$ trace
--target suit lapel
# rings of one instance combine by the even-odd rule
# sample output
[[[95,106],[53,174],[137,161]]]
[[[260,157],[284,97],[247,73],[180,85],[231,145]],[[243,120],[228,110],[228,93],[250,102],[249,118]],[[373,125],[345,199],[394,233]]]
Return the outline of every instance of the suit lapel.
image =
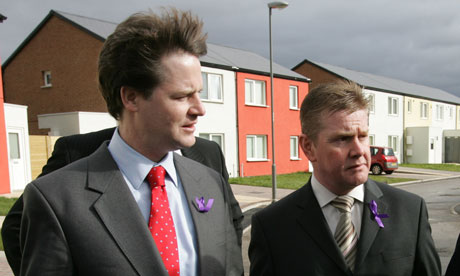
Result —
[[[379,213],[385,213],[387,206],[383,198],[383,194],[374,181],[369,179],[365,184],[365,194],[363,208],[364,208],[363,213],[361,225],[361,230],[360,237],[358,243],[358,248],[356,262],[356,269],[363,262],[376,237],[378,232],[380,229],[371,212],[369,206],[370,203],[373,199],[377,204]]]
[[[98,215],[123,253],[133,266],[139,275],[167,275],[160,256],[142,215],[124,179],[115,162],[107,149],[107,143],[104,143],[95,154],[88,159],[88,188],[102,194],[94,203],[94,207]]]
[[[196,233],[198,254],[200,271],[199,275],[213,275],[213,268],[202,264],[206,263],[202,256],[208,255],[216,248],[212,234],[213,230],[209,228],[210,223],[213,219],[212,212],[204,214],[199,212],[195,199],[197,197],[203,197],[207,203],[210,198],[215,199],[215,203],[222,200],[222,191],[219,189],[209,185],[209,179],[203,178],[203,171],[196,167],[195,163],[179,155],[174,154],[174,162],[186,196],[191,215],[193,220]],[[213,208],[217,208],[214,203]]]
[[[312,239],[323,252],[328,256],[344,271],[349,271],[344,259],[333,237],[317,200],[313,192],[310,180],[302,189],[304,190],[301,200],[298,204],[299,208],[305,209],[301,213],[297,220],[304,230],[310,235]]]

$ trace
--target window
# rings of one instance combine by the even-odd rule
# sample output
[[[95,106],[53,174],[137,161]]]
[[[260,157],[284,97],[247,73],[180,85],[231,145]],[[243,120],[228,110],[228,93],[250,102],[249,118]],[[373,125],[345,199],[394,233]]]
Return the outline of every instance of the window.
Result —
[[[420,117],[423,119],[427,119],[428,117],[428,103],[424,102],[421,102],[420,105]]]
[[[368,107],[369,109],[369,113],[374,113],[375,111],[375,95],[373,94],[368,94],[367,97],[369,105]]]
[[[444,107],[441,105],[436,105],[436,120],[443,120],[444,116]]]
[[[398,115],[398,98],[389,97],[388,100],[388,114],[391,115]]]
[[[217,74],[208,73],[202,72],[203,84],[203,89],[201,93],[200,94],[200,98],[204,100],[215,101],[222,102],[222,76]]]
[[[388,136],[388,147],[390,147],[395,151],[393,152],[398,152],[398,136],[390,136],[392,135]]]
[[[291,136],[290,139],[290,159],[299,159],[299,152],[298,147],[299,149],[298,140],[299,142],[298,136]]]
[[[215,134],[205,133],[201,133],[200,132],[199,137],[216,142],[220,147],[223,151],[224,147],[223,148],[224,144],[223,145],[224,138],[224,134]]]
[[[268,160],[267,159],[267,136],[263,135],[247,135],[247,160],[252,161]]]
[[[266,106],[266,99],[265,82],[256,80],[245,80],[245,103],[249,105],[251,105]]]
[[[51,71],[42,71],[43,81],[43,86],[41,87],[50,87],[52,86],[51,79]]]
[[[368,136],[369,138],[369,145],[375,145],[375,135],[370,135]]]
[[[289,89],[290,105],[290,109],[297,109],[299,108],[298,101],[298,87],[296,86],[290,86]]]
[[[18,133],[8,133],[8,138],[10,154],[10,159],[20,159],[21,157],[20,152],[19,141],[19,137]]]
[[[410,100],[408,100],[407,104],[408,110],[407,111],[408,113],[412,113],[412,101]]]
[[[453,119],[453,107],[449,107],[448,110],[449,108],[449,119]]]

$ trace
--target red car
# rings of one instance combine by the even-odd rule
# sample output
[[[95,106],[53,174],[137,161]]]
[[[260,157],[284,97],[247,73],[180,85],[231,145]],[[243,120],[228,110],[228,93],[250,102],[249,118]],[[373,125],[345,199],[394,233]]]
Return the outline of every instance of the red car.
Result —
[[[398,160],[394,153],[393,148],[384,147],[370,146],[371,158],[371,162],[370,171],[375,175],[380,175],[383,171],[387,174],[392,174],[394,170],[398,169]]]

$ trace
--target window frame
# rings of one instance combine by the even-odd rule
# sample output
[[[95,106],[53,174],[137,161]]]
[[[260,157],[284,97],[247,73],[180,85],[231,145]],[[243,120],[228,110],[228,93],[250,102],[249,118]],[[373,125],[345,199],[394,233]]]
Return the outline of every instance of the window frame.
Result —
[[[203,89],[200,94],[200,99],[203,101],[208,102],[212,102],[223,103],[223,76],[224,75],[215,73],[207,72],[201,72],[202,77],[203,81]],[[211,96],[212,93],[210,93],[209,87],[212,87],[211,83],[211,79],[208,77],[210,76],[219,78],[219,86],[218,97],[216,98]],[[206,95],[206,97],[203,96]]]
[[[440,104],[436,104],[436,120],[440,121],[444,120],[444,106]]]
[[[369,105],[368,108],[370,114],[374,114],[375,112],[375,94],[373,93],[368,93],[367,96]]]
[[[395,97],[388,97],[388,115],[393,116],[398,116],[399,114],[399,99]]]
[[[225,153],[224,149],[225,143],[225,134],[223,133],[199,133],[198,137],[199,136],[201,138],[206,139],[210,141],[216,142],[220,147],[223,153]],[[213,139],[213,137],[220,137],[220,143]]]
[[[41,88],[45,88],[52,87],[52,78],[51,71],[47,70],[48,71],[42,71],[42,75],[43,85],[42,84]]]
[[[420,118],[423,119],[428,119],[428,103],[426,102],[420,102]]]
[[[398,152],[399,152],[399,137],[396,135],[388,135],[388,147],[391,147],[395,153]]]
[[[298,86],[292,85],[290,85],[289,88],[289,108],[292,110],[299,110],[299,97]],[[294,89],[295,96],[293,98],[293,94],[291,92],[292,90],[290,89]],[[293,104],[293,99],[295,103]]]
[[[300,160],[299,153],[299,137],[297,136],[290,136],[290,160]],[[295,149],[294,156],[293,153],[293,147]],[[292,143],[294,140],[294,146]]]
[[[265,81],[261,80],[247,79],[245,79],[245,104],[251,106],[267,107],[267,98],[266,85]],[[260,83],[262,88],[261,94],[263,102],[264,103],[256,103],[256,99],[255,86],[256,83]],[[248,82],[252,84],[252,97],[249,97],[251,101],[248,101],[248,95],[247,86]]]
[[[268,161],[268,150],[267,135],[246,135],[246,160],[249,161]],[[258,155],[257,149],[259,148],[257,143],[258,139],[256,138],[262,138],[263,147],[263,151],[260,157]],[[253,142],[252,148],[254,151],[254,155],[252,156],[249,155],[249,146],[248,139],[253,139],[254,143]]]

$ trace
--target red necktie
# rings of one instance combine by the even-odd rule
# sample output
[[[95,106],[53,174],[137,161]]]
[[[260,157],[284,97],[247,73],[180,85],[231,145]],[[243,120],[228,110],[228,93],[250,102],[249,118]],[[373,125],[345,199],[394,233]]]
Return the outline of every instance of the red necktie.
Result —
[[[164,180],[166,171],[162,166],[152,167],[148,175],[147,179],[151,187],[151,208],[149,222],[149,228],[159,251],[164,264],[169,275],[180,275],[179,258],[176,235],[173,220],[169,206],[168,198]]]

